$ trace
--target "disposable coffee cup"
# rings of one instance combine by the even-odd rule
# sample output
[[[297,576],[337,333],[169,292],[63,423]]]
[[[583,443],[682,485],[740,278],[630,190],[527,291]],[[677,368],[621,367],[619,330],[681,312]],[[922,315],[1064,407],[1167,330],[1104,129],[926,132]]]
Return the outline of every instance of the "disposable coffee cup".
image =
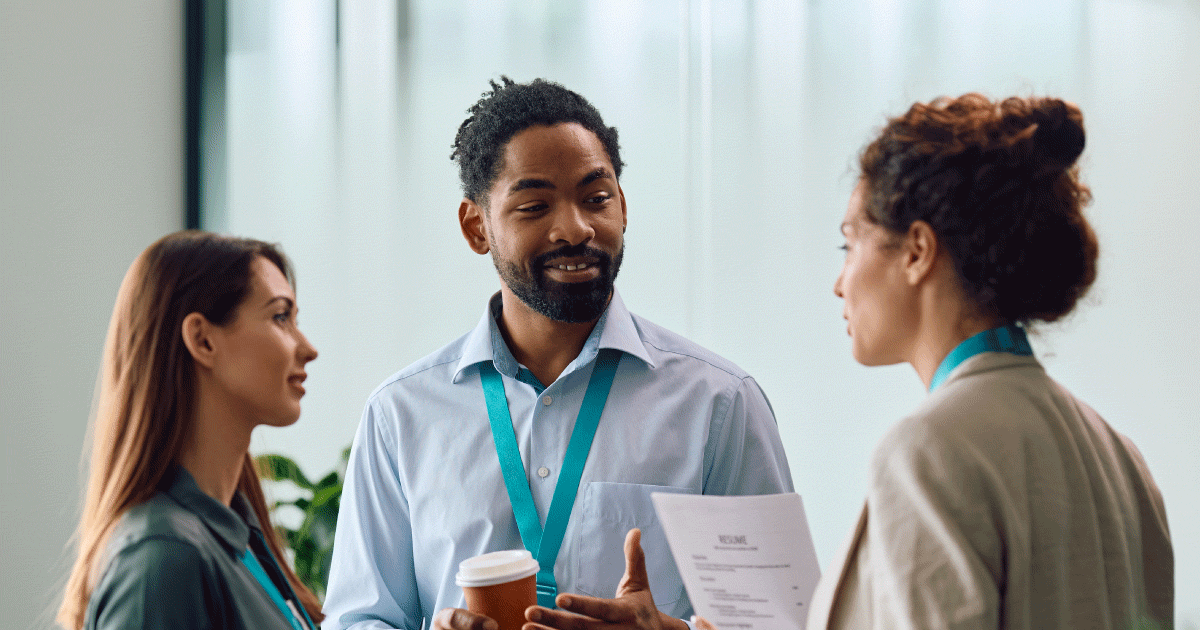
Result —
[[[469,611],[495,619],[501,630],[519,630],[525,622],[525,608],[537,604],[536,581],[535,576],[539,569],[539,564],[527,549],[492,552],[464,560],[460,563],[455,582],[463,591]]]

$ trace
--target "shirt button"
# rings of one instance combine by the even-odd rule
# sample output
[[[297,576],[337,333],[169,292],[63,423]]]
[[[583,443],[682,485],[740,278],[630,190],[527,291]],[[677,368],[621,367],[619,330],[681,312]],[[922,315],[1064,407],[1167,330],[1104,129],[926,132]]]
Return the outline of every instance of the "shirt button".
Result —
[[[537,471],[537,475],[542,478],[546,477],[550,474],[550,470],[546,467],[540,467]]]
[[[553,400],[552,396],[548,395],[547,395],[543,397],[542,401],[545,406],[548,406],[552,404]]]

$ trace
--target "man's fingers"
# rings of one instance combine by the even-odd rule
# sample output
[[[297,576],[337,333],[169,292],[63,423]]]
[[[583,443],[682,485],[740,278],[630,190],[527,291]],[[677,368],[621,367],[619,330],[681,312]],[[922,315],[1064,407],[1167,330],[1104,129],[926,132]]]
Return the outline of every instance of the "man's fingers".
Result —
[[[498,630],[498,625],[496,621],[488,617],[474,613],[464,609],[452,608],[445,608],[436,613],[433,619],[433,630]]]
[[[555,599],[559,610],[551,610],[538,606],[531,607],[526,610],[526,617],[531,623],[523,625],[523,630],[596,630],[616,626],[627,628],[659,628],[661,623],[659,612],[654,607],[645,565],[645,558],[640,543],[640,530],[635,528],[627,534],[624,549],[626,564],[626,571],[618,587],[615,599],[605,599],[575,594],[561,594]]]
[[[546,629],[561,630],[591,630],[603,626],[606,622],[563,609],[553,610],[538,606],[526,608],[526,618],[531,622],[522,626],[522,630],[542,630]],[[584,598],[573,594],[569,601],[574,603]],[[562,602],[561,595],[558,604]]]
[[[716,630],[718,629],[705,619],[702,617],[698,617],[694,616],[692,619],[693,624],[700,630]]]
[[[634,528],[629,531],[625,540],[624,549],[626,564],[625,573],[618,586],[616,594],[618,598],[629,593],[641,591],[649,591],[650,587],[645,564],[645,556],[640,544],[640,529]]]
[[[574,616],[581,616],[610,623],[617,623],[626,622],[634,617],[627,604],[615,599],[606,599],[574,594],[560,594],[556,599],[556,604],[560,610],[555,612],[544,609],[549,613],[559,612],[574,613]]]

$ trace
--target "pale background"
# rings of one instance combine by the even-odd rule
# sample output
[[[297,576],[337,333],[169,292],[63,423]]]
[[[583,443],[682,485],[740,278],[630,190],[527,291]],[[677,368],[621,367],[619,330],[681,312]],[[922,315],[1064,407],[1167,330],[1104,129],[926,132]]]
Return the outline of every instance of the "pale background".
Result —
[[[840,265],[838,226],[852,182],[852,157],[884,119],[918,99],[968,92],[1062,95],[1083,107],[1089,136],[1082,169],[1097,198],[1089,212],[1102,242],[1100,281],[1076,316],[1047,330],[1034,342],[1048,370],[1139,444],[1163,491],[1176,546],[1178,620],[1184,628],[1200,628],[1199,404],[1192,395],[1200,337],[1191,315],[1200,308],[1200,257],[1194,244],[1200,216],[1192,190],[1200,157],[1200,4],[1194,0],[888,1],[755,1],[365,2],[236,0],[229,3],[225,134],[209,150],[209,227],[281,242],[297,264],[302,327],[322,352],[311,368],[304,414],[296,427],[256,434],[254,450],[289,453],[313,476],[326,472],[352,437],[364,398],[384,377],[471,328],[497,284],[490,262],[468,251],[454,222],[459,193],[449,153],[454,131],[491,77],[552,78],[586,95],[621,133],[629,211],[628,254],[618,285],[632,310],[722,353],[753,373],[770,397],[823,564],[850,528],[864,494],[866,457],[885,429],[920,400],[923,388],[909,367],[867,369],[853,363],[832,284]],[[105,327],[120,276],[145,244],[182,225],[182,14],[174,4],[115,0],[102,4],[9,0],[0,5],[0,421],[5,451],[0,627],[47,627],[78,502],[78,460]]]

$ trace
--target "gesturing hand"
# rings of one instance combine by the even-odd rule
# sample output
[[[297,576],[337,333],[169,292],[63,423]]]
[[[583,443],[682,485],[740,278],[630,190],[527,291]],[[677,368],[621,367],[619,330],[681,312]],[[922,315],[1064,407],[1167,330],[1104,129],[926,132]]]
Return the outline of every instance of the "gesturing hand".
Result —
[[[619,585],[614,599],[605,599],[573,594],[561,594],[555,599],[559,610],[551,610],[537,605],[526,610],[526,618],[531,622],[524,625],[522,630],[655,630],[670,629],[687,630],[684,622],[660,613],[654,605],[645,564],[645,557],[640,544],[640,529],[629,530],[624,545],[626,571]]]
[[[498,630],[498,625],[494,619],[474,613],[464,609],[450,608],[444,608],[434,616],[431,630]]]

